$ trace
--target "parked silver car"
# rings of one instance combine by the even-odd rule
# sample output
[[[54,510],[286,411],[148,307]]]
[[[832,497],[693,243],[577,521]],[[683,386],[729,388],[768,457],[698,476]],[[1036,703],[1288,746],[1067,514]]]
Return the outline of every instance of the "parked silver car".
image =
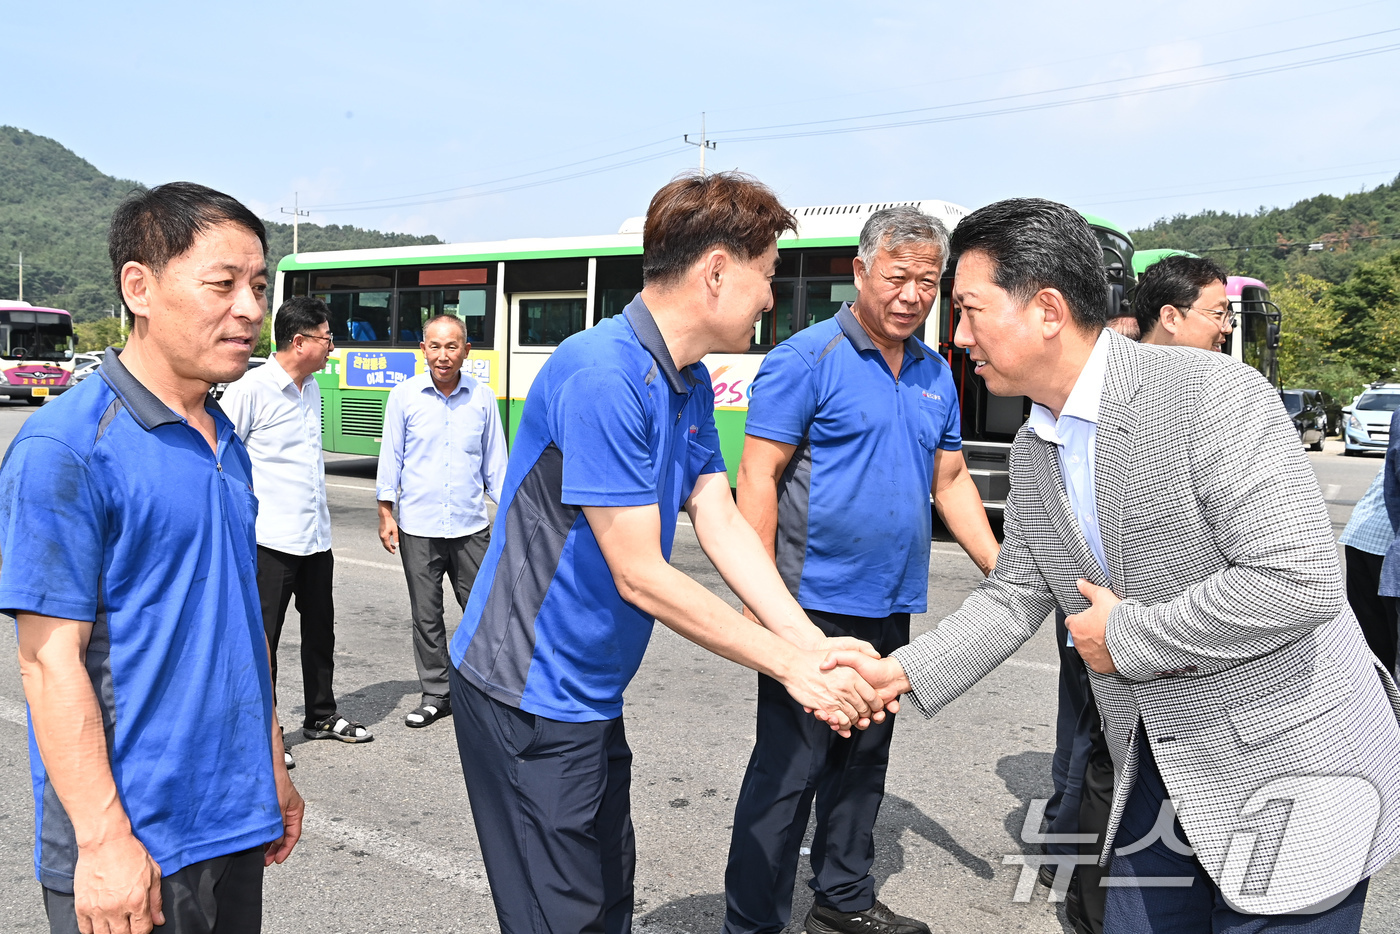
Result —
[[[1345,445],[1344,454],[1350,456],[1369,451],[1384,453],[1389,441],[1389,428],[1392,415],[1400,406],[1400,384],[1390,383],[1375,383],[1370,386],[1348,406],[1343,408],[1343,438]]]

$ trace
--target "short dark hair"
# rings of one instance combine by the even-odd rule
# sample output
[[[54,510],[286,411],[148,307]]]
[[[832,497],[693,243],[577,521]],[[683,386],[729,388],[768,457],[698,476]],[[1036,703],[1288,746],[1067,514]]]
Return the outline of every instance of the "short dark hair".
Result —
[[[1000,201],[976,210],[957,224],[950,239],[950,253],[955,264],[965,252],[984,253],[994,266],[993,282],[1022,304],[1029,302],[1040,289],[1056,288],[1068,303],[1073,321],[1084,331],[1100,331],[1106,323],[1110,289],[1099,244],[1085,219],[1078,212],[1062,204],[1043,199],[1019,198]]]
[[[293,338],[299,334],[307,334],[312,330],[329,321],[329,310],[325,302],[318,298],[299,296],[284,300],[274,316],[274,336],[276,349],[280,351],[290,348]]]
[[[1133,297],[1132,308],[1144,339],[1159,322],[1161,308],[1167,304],[1183,310],[1194,304],[1203,288],[1214,282],[1228,283],[1228,274],[1220,264],[1208,258],[1174,255],[1159,260],[1147,269],[1140,278]]]
[[[764,252],[784,232],[796,230],[796,219],[781,203],[773,191],[748,174],[732,171],[707,174],[692,172],[682,174],[655,193],[648,208],[643,235],[643,274],[644,284],[674,284],[704,253],[718,246],[745,262]]]
[[[267,233],[263,222],[244,205],[230,196],[199,184],[188,182],[172,182],[146,190],[135,190],[120,204],[112,216],[108,236],[109,255],[117,291],[121,296],[121,270],[126,263],[134,261],[143,264],[159,275],[170,261],[188,251],[201,233],[218,224],[229,222],[239,225],[257,236],[265,254],[267,247]]]
[[[450,321],[460,329],[462,337],[464,343],[470,343],[470,337],[467,330],[466,324],[463,319],[455,315],[446,313],[436,315],[423,323],[422,330],[423,340],[426,341],[426,334],[429,327],[434,324],[445,321]]]

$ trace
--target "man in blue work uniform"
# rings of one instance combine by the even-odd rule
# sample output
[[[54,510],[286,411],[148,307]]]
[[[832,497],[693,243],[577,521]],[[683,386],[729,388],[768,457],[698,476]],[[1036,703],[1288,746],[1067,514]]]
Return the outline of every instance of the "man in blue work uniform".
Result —
[[[230,422],[208,395],[211,384],[236,380],[245,370],[266,309],[265,231],[262,223],[237,200],[198,185],[173,183],[131,195],[113,217],[109,246],[118,288],[136,323],[124,350],[109,350],[99,373],[28,419],[0,467],[0,608],[17,618],[20,663],[30,715],[30,753],[35,792],[36,868],[52,932],[166,932],[259,931],[264,865],[285,860],[299,837],[303,804],[287,775],[272,700],[271,675],[256,586],[255,515],[250,461]]]
[[[561,343],[530,388],[510,458],[492,539],[451,647],[450,691],[463,771],[501,930],[505,933],[598,931],[620,934],[631,929],[635,854],[629,804],[630,756],[622,719],[622,693],[641,662],[655,619],[715,653],[768,674],[834,727],[846,731],[883,716],[878,700],[861,681],[830,681],[819,671],[827,641],[791,598],[760,543],[733,505],[713,418],[713,390],[701,358],[709,352],[744,352],[760,316],[771,307],[778,235],[796,224],[769,189],[738,173],[681,176],[654,195],[644,228],[644,290],[621,314]],[[752,625],[714,594],[667,564],[681,507],[691,518],[699,543],[724,578],[767,628]]]
[[[985,574],[994,566],[998,547],[961,451],[959,406],[949,364],[914,336],[935,303],[948,242],[942,223],[909,206],[877,211],[865,222],[854,267],[858,298],[835,315],[794,335],[767,355],[754,381],[738,483],[738,505],[776,561],[786,587],[825,635],[866,640],[883,656],[905,645],[910,639],[910,614],[926,611],[931,532],[930,493],[944,523]],[[883,794],[894,717],[847,738],[817,724],[771,679],[760,673],[756,741],[737,804],[726,881],[725,934],[777,933],[788,925],[800,847],[815,798],[817,825],[811,849],[815,903],[803,924],[808,934],[912,934],[929,930],[923,923],[897,915],[877,899],[870,871],[874,856],[873,829]]]

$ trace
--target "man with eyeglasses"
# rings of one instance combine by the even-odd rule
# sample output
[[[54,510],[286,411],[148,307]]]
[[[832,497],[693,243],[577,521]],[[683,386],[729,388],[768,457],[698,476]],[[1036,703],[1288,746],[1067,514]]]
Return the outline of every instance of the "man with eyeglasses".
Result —
[[[1143,344],[1192,347],[1209,351],[1220,351],[1234,329],[1235,318],[1226,293],[1227,273],[1217,262],[1206,258],[1178,255],[1166,257],[1144,271],[1134,294],[1133,307]]]
[[[339,716],[332,686],[334,645],[333,560],[321,441],[321,403],[318,384],[311,375],[323,369],[333,345],[327,306],[317,298],[295,297],[284,302],[275,315],[273,327],[277,350],[268,362],[229,386],[220,402],[250,454],[259,509],[256,524],[259,594],[275,683],[277,676],[277,648],[289,602],[294,596],[300,621],[305,710],[303,734],[307,739],[334,739],[349,743],[367,742],[374,737],[365,726]],[[288,768],[295,766],[290,753],[284,753]]]

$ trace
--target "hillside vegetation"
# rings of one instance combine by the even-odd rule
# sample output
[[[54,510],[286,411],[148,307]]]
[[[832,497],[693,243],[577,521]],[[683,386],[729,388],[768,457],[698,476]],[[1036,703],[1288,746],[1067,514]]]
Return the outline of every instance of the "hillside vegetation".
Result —
[[[1130,232],[1138,250],[1164,247],[1188,250],[1217,260],[1233,274],[1256,277],[1267,283],[1282,313],[1280,368],[1284,386],[1321,388],[1347,401],[1368,381],[1396,379],[1400,355],[1400,178],[1390,183],[1346,196],[1319,195],[1285,208],[1261,209],[1252,215],[1210,211],[1160,220],[1147,228]]]
[[[24,300],[72,311],[77,322],[89,322],[108,315],[118,302],[106,249],[106,231],[113,210],[130,191],[144,186],[139,182],[115,178],[105,174],[57,142],[14,127],[0,126],[0,264],[0,299],[17,298],[19,270],[14,266],[21,251],[24,255]],[[324,250],[440,243],[437,237],[387,233],[346,226],[302,224],[298,233],[302,250]],[[264,220],[269,228],[269,260],[273,265],[292,249],[292,226]]]

